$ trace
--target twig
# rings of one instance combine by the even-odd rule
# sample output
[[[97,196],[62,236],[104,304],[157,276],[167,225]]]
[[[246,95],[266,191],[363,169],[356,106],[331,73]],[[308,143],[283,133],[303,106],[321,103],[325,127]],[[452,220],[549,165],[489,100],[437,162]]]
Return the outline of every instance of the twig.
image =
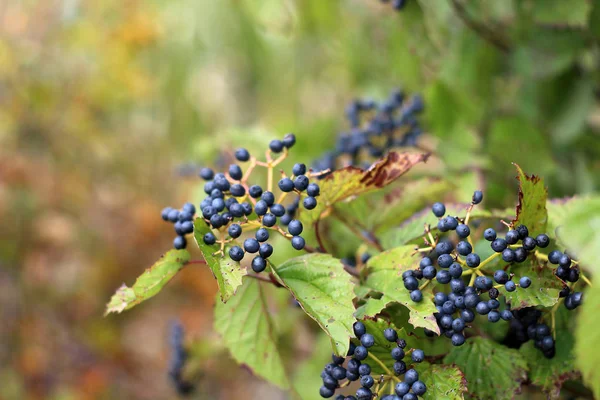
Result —
[[[316,238],[318,242],[320,249],[322,252],[327,253],[327,251],[324,245],[320,234],[319,227],[320,219],[318,219],[315,224],[315,230]]]
[[[498,35],[498,32],[492,30],[483,24],[474,20],[470,17],[462,4],[457,0],[451,0],[451,3],[458,17],[462,20],[464,24],[480,36],[481,38],[500,50],[507,53],[511,50],[505,38]]]

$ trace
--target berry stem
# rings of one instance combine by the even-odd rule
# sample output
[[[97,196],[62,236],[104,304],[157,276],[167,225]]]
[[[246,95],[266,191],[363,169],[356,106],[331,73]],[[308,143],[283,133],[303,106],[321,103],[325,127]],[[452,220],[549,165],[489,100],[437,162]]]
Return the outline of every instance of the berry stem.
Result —
[[[470,279],[469,284],[468,286],[472,287],[474,284],[476,278],[476,274],[472,273]]]
[[[418,252],[419,252],[423,253],[428,252],[434,249],[433,248],[432,246],[428,246],[430,247],[419,248],[415,251]]]
[[[558,308],[562,302],[560,298],[555,305],[553,307],[550,312],[551,316],[552,334],[554,339],[556,340],[556,317],[555,315]]]
[[[419,288],[419,290],[422,290],[427,287],[432,280],[427,280],[426,282],[422,284]]]
[[[395,376],[386,366],[381,360],[370,352],[369,351],[368,356],[370,358],[378,364],[386,373],[390,377],[400,383],[400,379]]]
[[[267,169],[268,173],[267,184],[267,190],[271,192],[272,192],[273,184],[273,167],[270,161],[269,162]]]
[[[593,287],[592,282],[584,275],[583,271],[580,271],[580,277],[589,287]]]
[[[356,227],[362,228],[358,222],[354,221],[350,221],[349,218],[341,216],[339,213],[333,210],[331,215],[335,217],[339,221],[343,224],[353,233],[360,239],[368,245],[375,247],[379,252],[385,251],[373,233],[363,229],[367,234],[362,234]]]
[[[319,225],[320,223],[320,219],[316,219],[318,220],[315,223],[315,233],[317,241],[322,252],[328,253],[323,243],[320,233]]]

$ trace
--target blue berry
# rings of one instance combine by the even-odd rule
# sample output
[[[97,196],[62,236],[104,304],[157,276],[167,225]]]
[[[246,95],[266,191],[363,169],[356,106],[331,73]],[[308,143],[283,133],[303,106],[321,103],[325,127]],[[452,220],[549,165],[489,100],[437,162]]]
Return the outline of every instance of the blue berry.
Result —
[[[367,358],[368,354],[368,352],[367,348],[361,345],[359,346],[357,346],[354,353],[354,357],[359,360],[361,361]]]
[[[394,329],[390,328],[386,328],[383,332],[385,339],[389,341],[390,342],[396,342],[398,338],[397,332]]]
[[[437,272],[434,266],[429,265],[422,269],[423,277],[426,279],[430,279],[430,280],[435,278]]]
[[[479,255],[475,253],[470,253],[466,258],[466,263],[469,267],[474,268],[478,267],[480,264],[480,259]]]
[[[191,203],[185,203],[182,208],[182,212],[183,211],[192,215],[192,216],[195,214],[196,210],[195,206]]]
[[[308,196],[315,197],[319,195],[320,193],[320,188],[318,184],[314,183],[310,183],[307,188],[307,192]]]
[[[398,382],[396,385],[394,390],[395,390],[396,395],[401,397],[405,395],[410,392],[411,387],[412,386],[405,382]]]
[[[508,292],[512,292],[516,290],[516,285],[513,281],[509,281],[505,283],[505,288]]]
[[[255,212],[258,216],[262,216],[266,214],[267,213],[268,207],[267,203],[263,200],[258,200],[260,201],[257,201],[254,208]]]
[[[374,384],[374,379],[369,375],[365,375],[361,377],[360,382],[363,388],[371,388]]]
[[[275,197],[273,193],[269,191],[266,191],[262,193],[261,198],[267,205],[268,206],[270,206],[274,204],[275,202]]]
[[[502,252],[502,260],[508,263],[514,262],[516,258],[516,254],[515,253],[512,249],[508,248]]]
[[[417,349],[415,349],[411,355],[411,358],[413,362],[419,363],[424,361],[425,357],[423,350]]]
[[[179,211],[174,209],[172,209],[168,212],[167,217],[169,221],[174,223],[178,221],[179,219]]]
[[[531,284],[532,282],[530,278],[528,277],[521,277],[519,281],[519,286],[522,288],[528,288]]]
[[[504,271],[502,270],[498,270],[494,272],[494,280],[499,284],[505,284],[507,281],[508,283],[509,278],[508,274]]]
[[[293,133],[289,133],[285,135],[282,141],[284,147],[289,148],[293,147],[296,142],[296,138],[294,134]]]
[[[412,384],[412,390],[415,395],[419,396],[423,395],[426,391],[426,385],[421,381],[417,381]]]
[[[262,188],[258,185],[251,185],[249,189],[249,195],[253,198],[257,199],[257,198],[261,197],[261,196],[263,192]]]
[[[224,225],[225,222],[221,216],[222,215],[216,214],[215,214],[210,217],[210,223],[213,228],[217,229]]]
[[[481,202],[483,199],[483,195],[482,191],[478,191],[475,191],[472,197],[472,204],[476,205],[477,204],[481,203]]]
[[[524,225],[520,225],[515,228],[515,231],[519,234],[519,239],[523,240],[529,236],[529,232],[527,227]]]
[[[241,180],[243,175],[242,171],[239,165],[235,164],[231,164],[229,167],[228,172],[231,178],[235,180]]]
[[[249,160],[250,158],[250,153],[244,148],[240,148],[235,151],[235,158],[239,161],[240,161],[244,162]]]
[[[435,250],[438,254],[449,254],[453,251],[453,246],[451,242],[445,241],[441,241],[436,245]]]
[[[500,313],[496,311],[493,310],[488,313],[488,321],[494,323],[499,321],[500,319]]]
[[[509,230],[506,235],[505,238],[506,242],[511,245],[517,243],[519,239],[519,233],[515,230]]]
[[[507,249],[508,244],[507,244],[506,240],[505,240],[501,238],[496,238],[498,239],[493,240],[491,244],[491,249],[498,253],[502,252],[506,249]]]
[[[460,241],[457,245],[457,251],[460,255],[465,256],[469,255],[472,251],[472,247],[471,244],[466,241]]]
[[[256,239],[252,238],[247,238],[244,242],[244,248],[246,252],[251,253],[255,253],[259,251],[260,244],[259,243]]]
[[[284,146],[282,141],[280,140],[275,139],[270,142],[269,145],[270,150],[275,153],[279,153],[283,150]]]
[[[360,387],[356,392],[356,396],[357,400],[371,400],[373,396],[373,394],[370,389],[364,387]]]
[[[361,364],[358,368],[358,374],[361,376],[370,375],[371,373],[371,368],[369,364]]]
[[[229,235],[233,238],[237,238],[241,235],[242,231],[242,229],[240,225],[238,224],[233,224],[229,226],[228,231]]]
[[[490,299],[488,302],[488,307],[489,305],[490,309],[498,309],[500,304],[498,300],[494,299]]]
[[[495,230],[491,228],[489,228],[484,231],[484,239],[491,242],[492,241],[493,241],[497,238],[497,234]]]
[[[274,215],[270,213],[266,213],[263,217],[262,220],[262,224],[267,227],[271,227],[275,225],[277,221],[277,219]]]
[[[446,270],[439,270],[436,275],[436,279],[439,283],[444,284],[445,284],[449,283],[452,278],[451,277],[450,273]]]
[[[475,309],[475,310],[478,314],[483,315],[487,314],[491,311],[490,310],[488,303],[484,301],[482,301],[478,303]]]
[[[234,246],[230,248],[229,253],[230,258],[235,261],[240,261],[243,259],[244,255],[244,251],[238,246]]]
[[[264,242],[268,240],[269,238],[269,234],[268,230],[264,228],[261,228],[257,230],[255,235],[256,239],[260,242]]]
[[[561,257],[562,257],[563,253],[557,250],[553,250],[555,251],[551,251],[548,255],[548,259],[550,263],[554,264],[558,264]]]
[[[458,227],[458,223],[457,219],[451,216],[447,216],[445,219],[445,223],[447,228],[450,230],[454,230]]]
[[[414,290],[418,288],[419,284],[418,280],[415,278],[411,276],[410,276],[405,279],[404,280],[404,285],[407,290]]]
[[[305,240],[303,237],[299,236],[294,236],[291,241],[292,247],[297,250],[300,250],[304,249],[305,245]]]
[[[361,343],[364,347],[368,348],[373,346],[375,343],[375,341],[374,336],[368,333],[364,333],[360,338]]]
[[[333,389],[331,389],[325,386],[321,386],[319,390],[319,393],[321,397],[325,398],[329,398],[333,396],[335,394],[335,390]]]
[[[419,376],[416,370],[412,369],[410,369],[406,371],[404,375],[404,382],[409,383],[407,384],[411,385],[419,379]]]
[[[277,217],[281,217],[285,215],[286,212],[284,207],[280,204],[273,204],[270,208],[271,213]]]
[[[507,309],[500,311],[500,316],[502,320],[508,321],[512,319],[513,319],[513,315],[511,311]]]
[[[457,235],[461,238],[465,238],[469,236],[470,234],[470,229],[467,225],[463,224],[459,224],[456,229]]]
[[[185,237],[183,236],[178,236],[174,239],[173,244],[175,249],[185,249],[187,245],[187,241]]]
[[[536,239],[533,238],[529,236],[522,240],[522,245],[525,250],[530,251],[534,250],[537,244]]]
[[[259,252],[260,256],[266,259],[267,258],[271,256],[273,252],[273,247],[268,243],[263,243],[260,245]]]
[[[462,346],[465,342],[465,338],[463,334],[458,333],[454,333],[451,338],[451,342],[453,346]]]
[[[303,200],[303,205],[305,209],[310,210],[314,209],[316,206],[317,205],[317,201],[315,197],[309,196]]]
[[[438,203],[434,203],[432,207],[432,211],[436,217],[440,218],[443,217],[446,211],[446,210],[445,206],[441,203],[437,202]]]
[[[278,186],[279,188],[282,192],[292,192],[294,189],[294,183],[291,179],[286,177],[287,178],[283,178],[278,182]]]
[[[410,292],[410,297],[412,301],[417,302],[417,303],[422,301],[423,297],[421,290],[415,289]]]
[[[447,254],[443,254],[438,257],[438,265],[442,268],[448,268],[454,262],[454,258],[451,255]]]
[[[454,330],[456,332],[461,332],[464,330],[465,326],[465,322],[464,320],[460,318],[457,318],[453,320],[452,325],[452,330]]]
[[[401,361],[405,356],[405,353],[403,349],[399,347],[393,347],[390,353],[392,358],[397,361]]]
[[[216,238],[212,232],[209,232],[205,234],[203,238],[205,244],[210,245],[212,245],[216,243]]]
[[[303,226],[301,222],[298,220],[293,220],[289,222],[288,227],[288,231],[291,235],[296,236],[301,234],[303,230]]]
[[[205,167],[200,170],[199,175],[201,178],[208,181],[213,179],[214,177],[214,173],[212,169]]]
[[[300,175],[295,178],[294,182],[294,186],[298,191],[302,191],[306,190],[309,184],[309,178],[304,175]]]
[[[306,166],[305,164],[297,163],[293,166],[292,171],[294,176],[304,175],[306,172]]]
[[[366,333],[366,328],[364,324],[362,322],[358,321],[353,324],[353,331],[356,337],[360,339],[360,337]]]
[[[547,234],[541,234],[537,236],[535,240],[538,247],[543,248],[545,248],[549,246],[550,240]]]
[[[463,272],[462,267],[459,263],[453,262],[450,266],[448,270],[452,278],[460,278]]]

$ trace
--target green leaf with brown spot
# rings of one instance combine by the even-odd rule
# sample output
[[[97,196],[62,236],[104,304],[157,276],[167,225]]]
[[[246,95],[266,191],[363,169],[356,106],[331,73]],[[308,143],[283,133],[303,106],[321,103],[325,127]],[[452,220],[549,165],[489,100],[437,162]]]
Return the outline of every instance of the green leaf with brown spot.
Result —
[[[523,356],[516,350],[508,348],[489,339],[478,337],[472,337],[467,340],[463,346],[453,348],[444,359],[444,364],[455,364],[464,374],[467,384],[469,393],[473,393],[477,398],[484,399],[509,400],[514,398],[515,393],[519,391],[521,384],[527,380],[527,364]]]
[[[320,190],[317,207],[311,211],[301,210],[301,220],[309,225],[329,215],[334,204],[344,201],[348,201],[354,197],[359,195],[383,188],[410,170],[414,165],[426,161],[430,154],[412,153],[398,153],[392,151],[384,158],[376,162],[366,170],[351,166],[334,171],[319,182]]]
[[[354,296],[354,286],[348,273],[344,271],[342,263],[329,255],[315,253],[293,258],[273,269],[274,273],[284,286],[289,289],[308,316],[315,320],[331,339],[334,350],[336,354],[345,356],[349,347],[349,340],[353,333],[352,326],[355,321],[353,316],[354,310],[353,300]]]
[[[534,175],[526,175],[523,171],[517,164],[513,164],[516,168],[518,173],[517,178],[519,182],[518,201],[516,209],[516,217],[513,221],[513,225],[517,226],[522,224],[527,226],[529,231],[529,236],[535,237],[539,234],[546,232],[548,217],[548,212],[546,208],[547,196],[547,190],[542,179]]]
[[[226,303],[216,301],[214,326],[216,331],[222,336],[225,346],[229,349],[232,356],[239,364],[246,365],[251,369],[253,373],[284,389],[289,388],[289,382],[277,344],[277,336],[265,292],[262,284],[255,280],[248,280],[239,290],[236,296]]]
[[[106,308],[105,315],[113,312],[120,313],[125,310],[129,309],[146,300],[158,294],[161,290],[190,259],[190,254],[185,250],[171,250],[164,255],[151,267],[145,270],[143,274],[139,276],[134,284],[131,288],[123,284],[112,297]]]
[[[226,302],[235,294],[237,290],[242,284],[242,277],[247,274],[247,270],[241,267],[239,263],[232,260],[228,257],[224,257],[219,254],[215,255],[220,249],[219,245],[209,245],[205,244],[203,238],[205,234],[211,231],[202,218],[197,218],[194,223],[194,237],[197,244],[200,249],[207,264],[211,270],[218,284],[221,301]]]
[[[426,393],[421,397],[425,400],[436,400],[440,399],[451,400],[459,400],[464,399],[464,396],[467,391],[467,381],[464,375],[460,369],[453,365],[432,365],[426,362],[417,365],[416,369],[419,374],[419,378],[424,382],[427,388]]]
[[[419,254],[415,254],[414,246],[408,245],[389,250],[371,258],[367,264],[367,279],[364,285],[372,290],[383,294],[381,298],[367,298],[365,304],[357,309],[356,318],[363,318],[367,316],[374,317],[390,303],[400,303],[409,310],[409,322],[415,327],[426,328],[439,334],[439,328],[433,314],[437,312],[433,300],[433,293],[430,286],[423,290],[423,301],[416,303],[410,299],[410,292],[404,288],[402,276],[403,272],[410,269],[415,269],[418,265],[420,258]]]
[[[516,284],[521,277],[527,276],[532,280],[531,286],[525,289],[518,287],[514,292],[507,292],[503,287],[499,289],[505,296],[507,302],[511,302],[511,308],[516,309],[539,306],[546,307],[551,307],[558,302],[560,290],[563,288],[564,284],[560,279],[555,276],[552,269],[539,264],[533,256],[521,264],[513,264],[509,271],[515,274],[513,280]]]

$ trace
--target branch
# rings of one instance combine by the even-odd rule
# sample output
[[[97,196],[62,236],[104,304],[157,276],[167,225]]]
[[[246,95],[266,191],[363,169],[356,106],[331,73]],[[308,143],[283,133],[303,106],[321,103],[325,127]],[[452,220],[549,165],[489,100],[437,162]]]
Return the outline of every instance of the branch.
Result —
[[[506,39],[498,34],[498,32],[490,29],[485,25],[471,18],[462,4],[457,0],[451,0],[451,3],[458,17],[462,20],[464,24],[480,36],[481,38],[500,50],[506,53],[510,52],[510,47]]]

